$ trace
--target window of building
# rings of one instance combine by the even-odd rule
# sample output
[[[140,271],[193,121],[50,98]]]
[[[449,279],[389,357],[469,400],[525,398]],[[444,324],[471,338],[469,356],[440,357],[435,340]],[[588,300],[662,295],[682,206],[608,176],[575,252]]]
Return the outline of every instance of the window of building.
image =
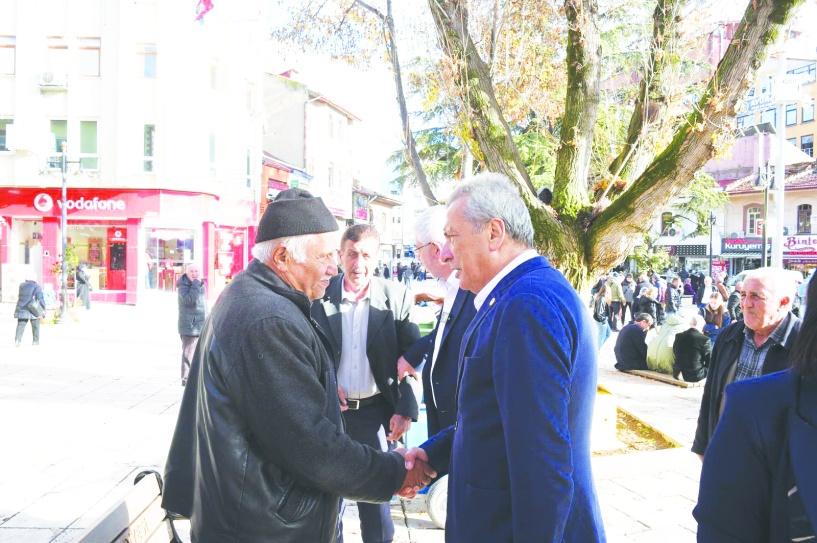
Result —
[[[758,236],[762,234],[761,222],[762,216],[762,211],[760,207],[750,207],[747,211],[747,235],[751,235]]]
[[[50,120],[50,131],[55,137],[55,147],[54,151],[58,154],[62,152],[61,144],[67,140],[67,120]]]
[[[786,126],[791,126],[797,124],[797,108],[798,110],[797,104],[787,104],[785,112]]]
[[[802,113],[801,120],[802,123],[814,121],[814,102],[812,99],[809,104],[805,105],[802,109]]]
[[[0,36],[0,75],[14,75],[16,66],[16,37],[12,36]]]
[[[153,172],[154,170],[155,136],[155,125],[144,125],[143,132],[143,172]]]
[[[747,97],[751,98],[752,97],[755,95],[755,89],[753,86],[749,91]]]
[[[803,74],[803,83],[810,83],[815,81],[815,76],[817,76],[817,63],[810,63],[810,64],[793,69],[786,72],[792,74]]]
[[[80,164],[83,169],[97,170],[99,166],[98,145],[97,121],[80,121]]]
[[[100,62],[101,42],[101,38],[79,38],[79,45],[80,76],[98,77],[100,74]]]
[[[802,151],[810,156],[813,156],[813,135],[806,135],[801,137],[801,147],[800,145]]]
[[[246,187],[251,189],[252,185],[252,153],[251,149],[247,149],[246,156]]]
[[[58,74],[67,74],[68,70],[68,55],[67,40],[62,37],[47,37],[48,48],[47,61],[48,71]]]
[[[668,235],[668,231],[672,224],[673,214],[670,212],[665,212],[661,214],[661,224],[660,229],[661,235]]]
[[[761,94],[773,91],[772,88],[773,75],[768,75],[761,78]]]
[[[6,147],[7,141],[7,125],[13,124],[13,119],[0,119],[0,151],[8,151],[8,148]]]
[[[155,78],[157,75],[157,48],[155,44],[140,44],[137,52],[139,59],[138,65],[139,75],[145,78]]]
[[[797,234],[811,234],[811,227],[812,205],[808,204],[803,204],[798,206],[797,211]]]
[[[796,147],[797,145],[797,139],[796,137],[794,138],[787,138],[787,140],[786,141],[790,143]]]
[[[217,159],[216,140],[216,136],[213,132],[209,136],[209,173],[211,178],[213,179],[217,177],[217,168],[216,163]]]
[[[740,128],[746,127],[752,125],[754,120],[754,114],[747,114],[745,115],[741,115],[737,117],[737,127]]]
[[[333,188],[334,178],[334,167],[333,163],[330,162],[328,165],[327,180],[328,178],[328,186],[331,190]]]
[[[776,109],[772,108],[762,112],[760,123],[770,123],[771,125],[776,127]]]

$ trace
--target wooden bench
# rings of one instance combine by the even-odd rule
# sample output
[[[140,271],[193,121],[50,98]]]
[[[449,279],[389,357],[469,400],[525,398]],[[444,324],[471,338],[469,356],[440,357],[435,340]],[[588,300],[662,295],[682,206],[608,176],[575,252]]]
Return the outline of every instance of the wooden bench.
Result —
[[[73,543],[181,543],[169,515],[161,506],[162,492],[162,481],[160,475],[154,471],[143,471],[137,475],[133,487],[124,498],[114,505],[79,536]]]
[[[658,381],[683,388],[692,388],[705,387],[706,379],[696,382],[687,382],[682,380],[676,379],[671,375],[666,374],[650,370],[629,370],[625,373],[636,375],[641,377]]]

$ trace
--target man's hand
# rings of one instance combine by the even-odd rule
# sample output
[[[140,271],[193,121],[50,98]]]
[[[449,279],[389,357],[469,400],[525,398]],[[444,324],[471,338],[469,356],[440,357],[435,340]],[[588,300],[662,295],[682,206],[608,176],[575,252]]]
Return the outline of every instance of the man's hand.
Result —
[[[387,437],[387,441],[397,441],[401,437],[410,429],[411,423],[411,418],[402,416],[403,415],[395,414],[390,418],[390,433]]]
[[[436,471],[426,462],[420,459],[418,454],[414,453],[411,460],[412,468],[407,468],[406,476],[402,488],[396,495],[405,498],[413,498],[423,488],[428,485],[433,478],[437,475]],[[395,451],[405,457],[410,452],[403,448],[399,448]],[[422,456],[427,458],[423,450]],[[422,449],[411,449],[413,451]]]
[[[343,390],[339,384],[337,388],[340,405],[340,407],[342,412],[348,410],[348,407],[345,394]]]
[[[416,371],[414,367],[402,356],[398,359],[397,366],[397,376],[398,382],[409,376],[413,377],[415,380],[419,379]]]
[[[407,470],[413,469],[415,462],[419,460],[428,465],[429,461],[427,454],[425,450],[419,447],[415,447],[400,453],[404,458],[405,462],[405,466]]]

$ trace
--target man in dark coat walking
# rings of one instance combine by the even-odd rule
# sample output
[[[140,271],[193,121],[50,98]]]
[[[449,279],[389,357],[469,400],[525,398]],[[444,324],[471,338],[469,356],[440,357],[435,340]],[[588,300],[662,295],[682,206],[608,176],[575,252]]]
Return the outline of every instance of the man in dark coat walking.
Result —
[[[191,519],[191,538],[198,543],[306,543],[336,543],[341,497],[372,502],[387,502],[397,490],[425,485],[434,471],[423,468],[407,472],[400,453],[376,451],[351,439],[344,431],[331,348],[327,335],[310,318],[310,301],[322,297],[331,277],[337,273],[337,222],[321,200],[301,189],[284,190],[267,208],[259,225],[251,263],[222,292],[203,328],[189,376],[166,465],[163,507]]]
[[[90,290],[91,292],[90,278],[86,270],[88,266],[82,261],[78,266],[76,272],[76,293],[77,299],[82,301],[82,303],[86,310],[90,310]]]
[[[645,341],[645,337],[647,332],[653,324],[653,318],[647,313],[639,313],[635,315],[635,320],[632,324],[627,325],[619,332],[614,349],[616,360],[615,368],[622,372],[632,370],[647,370],[647,352],[648,348]]]
[[[179,279],[176,286],[178,301],[178,330],[182,343],[181,380],[182,387],[186,385],[193,355],[207,315],[207,306],[205,285],[200,276],[201,272],[199,266],[195,264],[191,264],[186,267],[186,272]]]

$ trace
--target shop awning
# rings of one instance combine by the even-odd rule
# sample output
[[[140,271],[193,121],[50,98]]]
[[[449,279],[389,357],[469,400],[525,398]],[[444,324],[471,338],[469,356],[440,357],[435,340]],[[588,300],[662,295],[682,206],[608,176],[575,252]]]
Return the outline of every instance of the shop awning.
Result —
[[[719,256],[722,258],[738,258],[761,259],[761,252],[724,252]]]

